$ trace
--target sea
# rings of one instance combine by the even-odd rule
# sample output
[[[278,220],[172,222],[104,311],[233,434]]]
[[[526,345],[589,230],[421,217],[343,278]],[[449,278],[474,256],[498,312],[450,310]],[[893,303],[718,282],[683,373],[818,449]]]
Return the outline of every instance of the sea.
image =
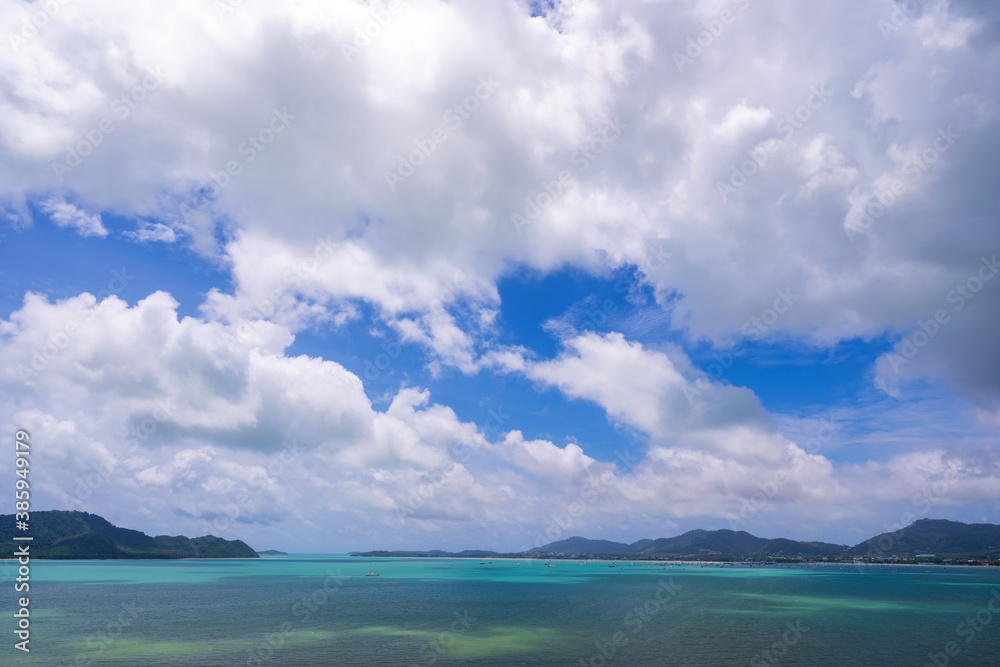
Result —
[[[30,653],[15,649],[16,599],[26,594],[13,592],[17,563],[0,563],[5,608],[0,619],[0,665],[183,667],[229,665],[317,666],[372,665],[663,666],[775,665],[1000,666],[1000,567],[800,565],[737,566],[691,563],[607,562],[359,558],[341,555],[290,555],[248,560],[107,561],[33,561],[30,567]]]

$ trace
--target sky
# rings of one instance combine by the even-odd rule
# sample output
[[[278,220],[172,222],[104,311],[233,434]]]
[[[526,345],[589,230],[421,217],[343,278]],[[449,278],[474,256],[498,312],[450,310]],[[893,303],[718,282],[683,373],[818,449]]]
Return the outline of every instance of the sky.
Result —
[[[850,544],[925,517],[995,523],[1000,515],[1000,195],[1000,6],[984,0],[850,0],[804,3],[791,0],[462,0],[190,1],[151,6],[119,1],[0,2],[0,428],[31,433],[32,509],[83,510],[150,534],[218,535],[260,548],[325,554],[374,549],[523,550],[575,535],[629,542],[702,528]],[[14,454],[0,457],[0,474],[12,478]]]

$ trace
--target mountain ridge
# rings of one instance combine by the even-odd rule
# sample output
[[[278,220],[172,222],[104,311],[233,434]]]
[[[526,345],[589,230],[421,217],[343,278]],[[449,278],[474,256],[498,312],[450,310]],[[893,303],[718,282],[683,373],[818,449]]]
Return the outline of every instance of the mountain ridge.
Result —
[[[11,543],[14,536],[25,535],[34,538],[30,543],[31,557],[39,559],[168,559],[193,558],[259,558],[258,554],[241,540],[227,540],[210,535],[196,538],[181,536],[150,536],[136,530],[117,527],[99,515],[76,511],[51,510],[31,513],[28,533],[18,533],[15,529],[15,514],[0,515],[0,541]]]
[[[816,560],[911,560],[931,554],[934,559],[1000,560],[1000,524],[969,524],[945,520],[921,519],[899,530],[878,535],[853,546],[814,541],[798,541],[785,538],[761,538],[744,531],[695,529],[674,537],[638,540],[632,544],[574,536],[521,552],[505,553],[481,550],[468,550],[456,553],[441,551],[387,551],[353,552],[353,556],[436,557],[515,557],[620,558],[649,559],[654,558],[761,559],[766,558]]]

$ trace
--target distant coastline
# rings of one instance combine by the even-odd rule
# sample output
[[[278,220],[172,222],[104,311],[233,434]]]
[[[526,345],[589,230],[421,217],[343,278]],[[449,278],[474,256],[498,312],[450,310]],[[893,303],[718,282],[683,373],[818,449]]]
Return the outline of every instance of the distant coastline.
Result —
[[[897,531],[876,536],[851,547],[829,543],[760,538],[743,531],[721,530],[694,530],[672,538],[646,539],[630,544],[573,537],[520,552],[499,552],[484,550],[466,550],[459,552],[431,551],[381,550],[349,553],[354,557],[433,558],[446,559],[636,561],[719,563],[828,563],[920,565],[924,564],[1000,566],[1000,526],[992,524],[969,524],[944,520],[923,519]]]
[[[564,555],[550,556],[528,555],[521,557],[491,557],[491,561],[516,562],[537,562],[558,561],[562,563],[616,563],[625,566],[635,563],[651,564],[725,566],[770,566],[817,565],[892,568],[897,567],[917,568],[922,567],[954,567],[991,569],[1000,568],[1000,561],[974,563],[962,562],[909,562],[905,561],[863,562],[854,561],[779,559],[767,560],[698,560],[645,558],[641,559],[614,558],[606,557],[581,558]],[[373,555],[393,552],[351,552],[349,556],[360,558],[382,558],[396,560],[438,560],[442,561],[455,560],[473,561],[478,559],[465,556],[399,556]]]

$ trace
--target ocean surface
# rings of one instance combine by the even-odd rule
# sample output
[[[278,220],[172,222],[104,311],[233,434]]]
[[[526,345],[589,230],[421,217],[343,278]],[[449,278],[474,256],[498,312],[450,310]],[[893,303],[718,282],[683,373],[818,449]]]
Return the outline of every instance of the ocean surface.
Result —
[[[394,559],[362,559],[343,556],[301,555],[246,561],[36,561],[31,564],[31,653],[14,650],[15,567],[8,561],[0,565],[3,590],[1,665],[121,665],[162,666],[269,665],[279,666],[400,665],[590,665],[596,666],[855,665],[1000,665],[1000,568],[908,566],[857,569],[847,566],[702,567],[697,564],[646,564],[557,561],[547,568],[542,561]],[[375,566],[380,576],[365,576]]]

